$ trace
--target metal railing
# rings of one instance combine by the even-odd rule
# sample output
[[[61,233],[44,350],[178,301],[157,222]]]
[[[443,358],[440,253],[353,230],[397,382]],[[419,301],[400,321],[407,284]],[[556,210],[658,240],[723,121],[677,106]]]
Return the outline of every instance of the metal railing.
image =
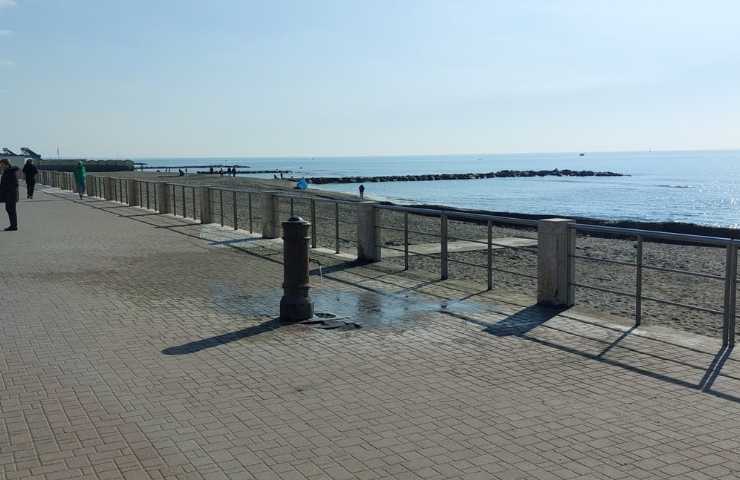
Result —
[[[606,288],[590,282],[585,276],[569,276],[568,288],[587,290],[629,298],[634,301],[634,320],[636,327],[642,324],[646,302],[722,316],[722,337],[725,345],[734,345],[737,313],[738,240],[734,239],[572,223],[570,229],[574,246],[567,256],[568,267],[575,274],[575,261],[617,266],[634,270],[634,282],[624,289]],[[450,265],[459,264],[484,271],[486,287],[492,290],[498,281],[498,274],[511,275],[537,281],[539,273],[532,274],[521,268],[509,268],[497,259],[497,252],[509,250],[536,258],[540,253],[537,245],[524,246],[498,242],[493,228],[503,227],[520,231],[537,229],[540,221],[492,215],[375,203],[374,210],[375,248],[401,252],[404,270],[409,270],[411,257],[425,258],[438,263],[439,275],[442,280],[450,278]],[[359,202],[325,198],[309,195],[250,189],[236,189],[217,186],[199,186],[139,180],[139,206],[159,211],[157,191],[167,185],[172,213],[195,219],[199,218],[198,188],[210,188],[210,206],[218,205],[217,215],[212,209],[210,220],[225,226],[230,222],[235,231],[242,226],[250,232],[258,231],[268,219],[257,216],[256,200],[264,201],[261,194],[271,193],[277,200],[278,219],[283,220],[287,216],[302,215],[311,221],[311,248],[332,247],[336,253],[342,252],[345,245],[355,243],[360,225]],[[723,274],[710,273],[645,262],[645,242],[652,242],[720,248],[725,249]],[[645,292],[645,272],[658,272],[711,282],[722,282],[724,295],[721,306],[695,304]],[[579,250],[578,233],[607,239],[614,238],[630,239],[634,244],[634,258],[607,258],[582,254]],[[128,192],[121,178],[115,178],[109,183],[103,176],[90,176],[96,196],[126,203]],[[72,176],[64,172],[43,172],[42,181],[70,190],[74,188]],[[480,245],[480,250],[475,250],[482,263],[470,261],[473,257],[456,256],[457,249],[450,249],[452,242],[462,241]],[[459,223],[475,225],[481,235],[477,238],[466,238],[456,234],[451,225]],[[412,237],[430,238],[439,246],[434,249],[413,251]],[[394,222],[384,221],[386,213],[400,215]],[[386,235],[395,235],[399,242],[383,242]],[[409,222],[413,216],[423,217],[424,222]]]
[[[723,319],[722,336],[724,345],[734,345],[735,329],[737,314],[736,302],[737,288],[737,258],[739,241],[734,239],[643,230],[580,224],[572,224],[572,233],[587,233],[635,239],[635,258],[632,262],[582,255],[573,252],[569,254],[570,258],[589,262],[616,265],[635,269],[635,284],[632,292],[609,289],[574,281],[570,283],[571,287],[601,292],[633,299],[635,303],[634,319],[636,327],[642,324],[644,301],[715,315],[721,315]],[[690,277],[724,282],[724,301],[721,309],[713,308],[646,295],[643,291],[643,275],[646,270],[674,274]],[[725,248],[725,275],[719,275],[647,264],[644,259],[644,243],[647,239],[676,244],[720,248]]]
[[[332,248],[336,255],[343,252],[342,246],[355,244],[357,240],[350,237],[356,237],[357,221],[357,213],[351,210],[357,207],[357,202],[335,199],[330,199],[307,195],[284,193],[274,193],[273,195],[278,198],[278,208],[280,212],[280,219],[284,220],[302,213],[304,217],[310,221],[311,248]],[[342,212],[343,209],[349,209],[349,212]],[[284,204],[288,209],[283,209]],[[347,220],[352,218],[356,220]]]
[[[537,228],[537,220],[532,220],[490,215],[392,205],[376,205],[379,211],[397,212],[403,214],[403,224],[402,228],[380,222],[375,226],[379,231],[376,247],[402,252],[403,256],[404,270],[409,270],[410,245],[409,234],[438,239],[439,245],[439,253],[413,253],[415,257],[439,257],[439,265],[440,279],[444,280],[449,278],[449,270],[450,262],[484,270],[486,274],[487,290],[494,289],[495,272],[535,279],[538,276],[504,268],[496,264],[495,259],[494,249],[510,249],[524,252],[528,254],[537,255],[537,248],[515,246],[496,242],[493,233],[494,226],[498,225],[531,228]],[[486,264],[479,264],[451,257],[449,247],[451,241],[462,241],[475,244],[480,244],[484,248]],[[486,241],[449,235],[449,225],[450,221],[469,223],[485,228]],[[409,215],[438,219],[438,233],[428,232],[410,228],[409,223]],[[403,234],[403,248],[397,248],[384,243],[382,231],[391,231]]]

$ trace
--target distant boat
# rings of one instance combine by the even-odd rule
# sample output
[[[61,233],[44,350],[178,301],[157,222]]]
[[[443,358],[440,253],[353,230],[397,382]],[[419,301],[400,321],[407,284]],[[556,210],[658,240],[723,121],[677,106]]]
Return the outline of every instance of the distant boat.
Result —
[[[579,156],[583,157],[584,155],[585,157],[585,153],[580,153]]]

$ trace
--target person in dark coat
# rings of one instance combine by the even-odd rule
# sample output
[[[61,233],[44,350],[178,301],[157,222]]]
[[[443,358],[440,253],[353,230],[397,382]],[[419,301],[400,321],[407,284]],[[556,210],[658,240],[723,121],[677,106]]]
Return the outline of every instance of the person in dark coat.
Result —
[[[18,231],[16,206],[18,201],[18,174],[19,170],[16,166],[11,166],[7,158],[0,161],[0,171],[2,171],[2,176],[0,176],[0,202],[5,203],[5,208],[10,221],[10,226],[4,229],[6,231]]]
[[[27,198],[32,200],[36,181],[36,176],[38,173],[38,169],[33,163],[32,159],[27,159],[22,171],[23,171],[24,176],[27,188]]]

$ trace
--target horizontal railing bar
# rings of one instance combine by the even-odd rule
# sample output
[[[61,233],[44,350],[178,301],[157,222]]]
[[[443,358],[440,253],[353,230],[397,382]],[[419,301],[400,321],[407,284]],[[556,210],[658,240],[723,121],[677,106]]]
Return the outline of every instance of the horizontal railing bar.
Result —
[[[641,296],[641,299],[658,303],[675,306],[687,309],[701,311],[708,313],[721,315],[724,312],[697,306],[689,305],[651,297]],[[611,290],[598,287],[590,286],[577,283],[571,283],[571,285],[580,288],[588,289],[631,298],[637,298],[634,294]]]
[[[445,215],[454,221],[461,219],[485,221],[491,221],[494,223],[500,223],[513,224],[536,227],[538,224],[538,220],[533,220],[472,213],[453,210],[427,209],[423,208],[392,205],[388,205],[382,204],[375,207],[384,210],[395,211],[427,216],[440,216]]]
[[[671,301],[649,297],[643,296],[641,298],[645,300],[668,305],[677,306],[682,308],[700,311],[713,314],[721,315],[724,313],[720,310],[717,310],[696,306],[689,305]]]
[[[493,270],[493,271],[505,273],[513,275],[520,276],[536,280],[538,277],[535,275],[531,275],[519,272],[516,272],[496,267],[495,267],[491,269]]]
[[[698,272],[693,272],[684,270],[674,269],[663,267],[651,266],[647,265],[643,265],[643,268],[646,269],[665,272],[681,274],[685,275],[711,279],[718,280],[725,280],[725,277],[711,274],[707,274]]]
[[[473,263],[467,262],[460,260],[453,259],[452,257],[448,257],[448,262],[461,264],[483,269],[487,269],[489,267],[486,265],[475,264]]]
[[[643,264],[641,268],[652,270],[666,272],[711,279],[720,280],[725,280],[725,277],[716,275],[688,271],[663,267],[651,266]],[[571,255],[572,258],[581,259],[596,262],[614,264],[635,268],[635,264],[633,263],[625,262],[597,257],[591,257],[579,255]]]
[[[409,234],[415,234],[419,235],[435,237],[440,238],[440,234],[438,233],[429,233],[411,229],[408,230]],[[397,229],[393,227],[385,227],[381,225],[377,226],[377,228],[385,230],[386,229],[392,230],[399,231],[403,232],[405,230],[401,229]]]
[[[740,241],[724,237],[716,237],[653,231],[649,230],[634,229],[595,225],[575,224],[570,228],[574,228],[578,232],[605,233],[626,236],[636,237],[640,236],[644,239],[655,239],[689,243],[722,246],[726,246],[733,243],[740,244]]]
[[[593,290],[616,295],[621,296],[632,298],[636,298],[636,295],[632,293],[628,293],[592,286],[581,284],[573,281],[570,285],[575,287]]]
[[[580,255],[570,255],[571,258],[573,258],[596,262],[614,264],[631,267],[631,268],[635,268],[635,263],[624,262],[620,261],[614,260],[598,257],[592,257]]]

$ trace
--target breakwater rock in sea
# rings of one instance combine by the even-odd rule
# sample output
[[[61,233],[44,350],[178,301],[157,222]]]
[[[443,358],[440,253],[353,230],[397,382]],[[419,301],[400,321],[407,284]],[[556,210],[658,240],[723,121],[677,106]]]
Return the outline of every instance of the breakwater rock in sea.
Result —
[[[604,172],[585,170],[553,169],[555,170],[503,170],[495,172],[479,173],[467,173],[457,174],[453,173],[437,174],[411,175],[376,176],[332,177],[313,177],[306,180],[313,184],[363,183],[382,182],[419,181],[460,180],[496,178],[537,177],[553,176],[564,177],[620,177],[628,175],[608,171]]]

